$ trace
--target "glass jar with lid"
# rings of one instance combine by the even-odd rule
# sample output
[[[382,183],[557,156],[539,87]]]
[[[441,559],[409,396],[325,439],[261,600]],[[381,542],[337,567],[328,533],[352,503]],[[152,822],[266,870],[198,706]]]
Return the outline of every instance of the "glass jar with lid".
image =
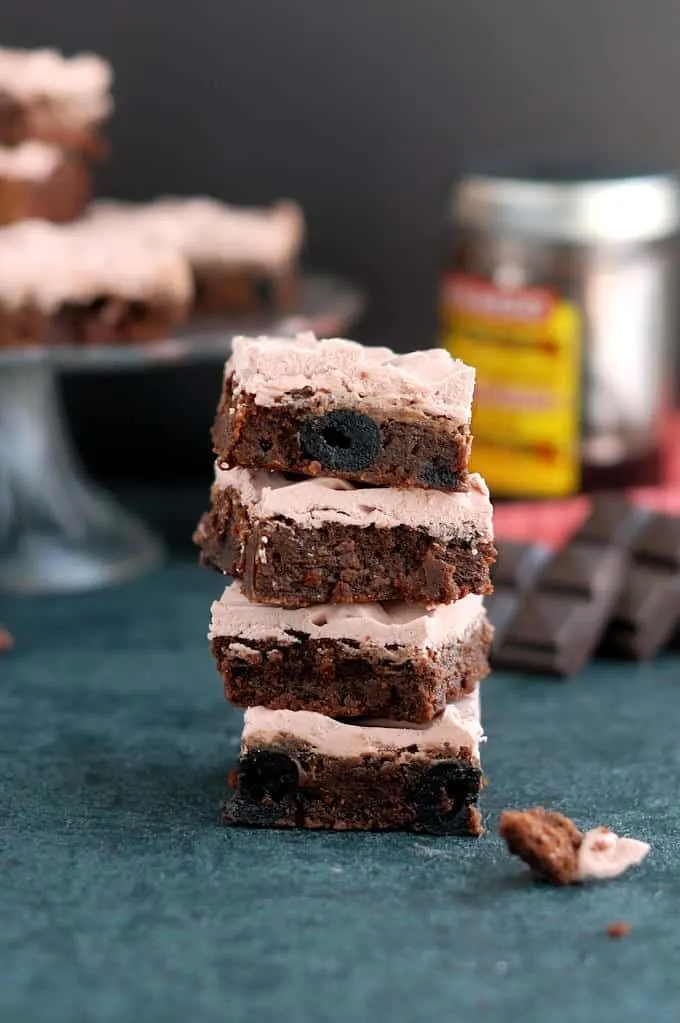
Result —
[[[493,492],[499,496],[556,497],[587,489],[638,485],[659,479],[660,426],[672,395],[671,353],[675,345],[675,241],[680,215],[680,192],[674,175],[659,174],[620,178],[536,178],[475,175],[464,178],[454,187],[450,209],[451,233],[441,291],[442,343],[454,354],[477,368],[472,467],[485,475]]]

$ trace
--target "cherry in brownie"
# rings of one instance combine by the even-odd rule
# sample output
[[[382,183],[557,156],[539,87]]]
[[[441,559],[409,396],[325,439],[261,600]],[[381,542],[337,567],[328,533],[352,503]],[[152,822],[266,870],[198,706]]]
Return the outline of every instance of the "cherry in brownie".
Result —
[[[248,826],[346,830],[403,830],[429,833],[477,836],[484,830],[476,803],[484,781],[479,764],[479,744],[482,738],[478,692],[452,704],[426,726],[386,727],[379,722],[348,723],[307,711],[269,710],[258,706],[246,710],[235,793],[223,809],[225,822]]]
[[[495,557],[491,504],[486,486],[479,475],[470,474],[467,491],[450,493],[414,488],[367,488],[336,478],[292,479],[281,473],[252,472],[241,467],[227,470],[217,467],[210,510],[204,515],[194,535],[203,563],[242,580],[246,597],[256,602],[292,607],[323,603],[354,603],[398,600],[423,604],[449,603],[468,595],[490,593],[489,571]]]
[[[400,603],[343,605],[320,605],[294,610],[254,604],[247,600],[239,583],[231,584],[213,605],[209,637],[229,702],[240,707],[260,705],[272,709],[307,710],[335,717],[362,717],[426,723],[450,703],[470,693],[488,672],[488,653],[492,633],[480,596],[470,595],[455,603],[431,608]]]
[[[377,485],[455,490],[465,489],[471,441],[470,422],[475,371],[440,349],[397,355],[388,348],[369,348],[344,339],[319,340],[311,333],[291,338],[236,338],[225,372],[224,388],[213,429],[214,452],[225,465],[338,477]]]

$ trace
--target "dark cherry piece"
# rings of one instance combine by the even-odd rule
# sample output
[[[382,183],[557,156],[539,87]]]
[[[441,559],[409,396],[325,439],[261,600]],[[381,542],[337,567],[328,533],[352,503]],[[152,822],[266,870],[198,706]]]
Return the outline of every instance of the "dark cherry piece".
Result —
[[[380,450],[381,444],[380,428],[369,416],[350,410],[333,410],[321,416],[309,416],[300,423],[299,434],[300,446],[305,456],[311,460],[316,461],[325,469],[332,471],[357,472],[368,468],[375,460]]]
[[[460,485],[460,475],[446,466],[432,461],[424,461],[420,473],[420,477],[423,482],[434,488],[448,490],[457,490]]]
[[[292,759],[281,753],[265,751],[251,751],[240,760],[238,771],[238,786],[236,794],[224,807],[225,819],[238,824],[257,826],[270,825],[295,813],[299,779],[298,767]]]
[[[412,797],[416,810],[416,829],[433,834],[449,834],[466,833],[466,819],[464,811],[473,804],[478,794],[481,780],[481,771],[478,767],[465,765],[455,760],[447,761],[436,762],[429,770],[414,792]]]

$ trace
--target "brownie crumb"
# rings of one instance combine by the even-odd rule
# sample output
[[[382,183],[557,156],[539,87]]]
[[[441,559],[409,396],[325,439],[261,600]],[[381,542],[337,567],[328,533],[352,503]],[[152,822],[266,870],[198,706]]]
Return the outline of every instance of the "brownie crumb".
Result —
[[[616,921],[609,924],[605,930],[610,938],[618,939],[627,937],[630,933],[632,927],[625,921]]]
[[[14,639],[11,633],[0,624],[0,653],[7,652],[14,647]]]
[[[578,868],[578,851],[583,840],[583,835],[570,819],[558,813],[547,811],[540,806],[528,811],[506,810],[500,816],[499,833],[506,843],[510,853],[521,858],[535,874],[547,882],[557,885],[566,885],[576,881]]]
[[[559,885],[614,879],[632,867],[640,864],[650,851],[649,843],[628,837],[620,837],[608,828],[600,826],[583,833],[566,816],[537,807],[526,811],[506,810],[500,815],[499,834],[504,839],[511,854],[519,856],[538,877],[552,884]]]
[[[235,768],[230,769],[227,776],[227,783],[229,788],[233,790],[237,789],[239,780],[239,771],[237,767],[233,767]]]

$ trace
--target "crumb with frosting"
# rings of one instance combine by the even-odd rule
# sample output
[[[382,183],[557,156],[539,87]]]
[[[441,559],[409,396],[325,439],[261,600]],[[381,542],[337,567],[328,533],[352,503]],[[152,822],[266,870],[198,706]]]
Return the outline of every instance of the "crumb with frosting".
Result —
[[[510,853],[519,857],[527,864],[535,875],[552,884],[563,885],[615,878],[643,860],[651,849],[647,843],[632,838],[620,837],[606,827],[598,827],[584,833],[579,830],[571,819],[559,813],[537,807],[530,810],[504,810],[500,817],[499,833],[506,843]]]

